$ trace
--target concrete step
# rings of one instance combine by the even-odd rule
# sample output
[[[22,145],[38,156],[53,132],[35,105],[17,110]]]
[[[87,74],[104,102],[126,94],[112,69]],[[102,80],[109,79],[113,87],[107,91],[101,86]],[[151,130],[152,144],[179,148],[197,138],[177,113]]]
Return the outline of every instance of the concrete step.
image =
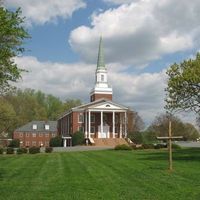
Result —
[[[123,138],[97,138],[99,139],[95,138],[94,139],[95,146],[114,146],[124,144],[128,144],[126,140]]]

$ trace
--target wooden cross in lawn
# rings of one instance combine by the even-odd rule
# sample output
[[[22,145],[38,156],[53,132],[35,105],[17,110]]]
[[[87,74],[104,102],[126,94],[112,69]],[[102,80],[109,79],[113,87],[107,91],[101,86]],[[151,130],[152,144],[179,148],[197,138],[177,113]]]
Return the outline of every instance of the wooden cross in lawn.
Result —
[[[184,137],[182,136],[172,136],[171,129],[171,121],[169,118],[169,127],[168,136],[164,137],[157,137],[157,139],[164,140],[162,139],[168,140],[168,145],[169,159],[169,170],[171,171],[173,170],[172,161],[172,139],[181,139]]]

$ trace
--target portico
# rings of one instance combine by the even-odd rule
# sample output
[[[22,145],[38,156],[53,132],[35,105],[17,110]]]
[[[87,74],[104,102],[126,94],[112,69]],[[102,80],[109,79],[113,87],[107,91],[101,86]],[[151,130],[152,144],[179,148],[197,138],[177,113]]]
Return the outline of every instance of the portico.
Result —
[[[89,106],[84,112],[85,124],[85,138],[122,138],[127,136],[127,108],[117,105],[110,101],[102,100],[103,102],[99,103],[96,105]]]

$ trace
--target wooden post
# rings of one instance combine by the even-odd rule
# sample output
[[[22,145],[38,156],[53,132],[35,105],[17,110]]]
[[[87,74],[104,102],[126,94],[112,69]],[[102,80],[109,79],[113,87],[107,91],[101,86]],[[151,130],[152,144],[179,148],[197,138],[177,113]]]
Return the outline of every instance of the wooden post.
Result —
[[[172,163],[172,141],[171,126],[171,121],[169,118],[169,125],[168,136],[169,138],[168,142],[169,140],[168,144],[170,145],[168,145],[169,157],[169,169],[171,172],[173,168]]]
[[[182,136],[172,136],[171,125],[171,121],[169,118],[169,125],[168,136],[166,137],[157,137],[157,139],[164,140],[168,140],[168,149],[169,159],[168,157],[169,161],[169,170],[171,171],[173,170],[172,157],[172,139],[181,139],[184,137]]]

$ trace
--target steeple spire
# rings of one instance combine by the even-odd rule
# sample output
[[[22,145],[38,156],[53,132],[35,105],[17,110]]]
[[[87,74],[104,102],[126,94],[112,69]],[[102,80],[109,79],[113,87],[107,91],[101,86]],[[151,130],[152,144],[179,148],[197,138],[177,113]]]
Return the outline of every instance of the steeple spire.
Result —
[[[105,67],[104,56],[103,47],[102,36],[100,37],[99,48],[98,56],[97,65],[97,70],[100,69],[107,69]]]
[[[96,77],[95,86],[92,90],[90,94],[90,98],[91,102],[103,98],[107,99],[112,100],[112,88],[108,85],[107,74],[107,70],[105,66],[103,50],[102,37],[100,37],[99,48],[97,64],[97,67],[95,75]]]

